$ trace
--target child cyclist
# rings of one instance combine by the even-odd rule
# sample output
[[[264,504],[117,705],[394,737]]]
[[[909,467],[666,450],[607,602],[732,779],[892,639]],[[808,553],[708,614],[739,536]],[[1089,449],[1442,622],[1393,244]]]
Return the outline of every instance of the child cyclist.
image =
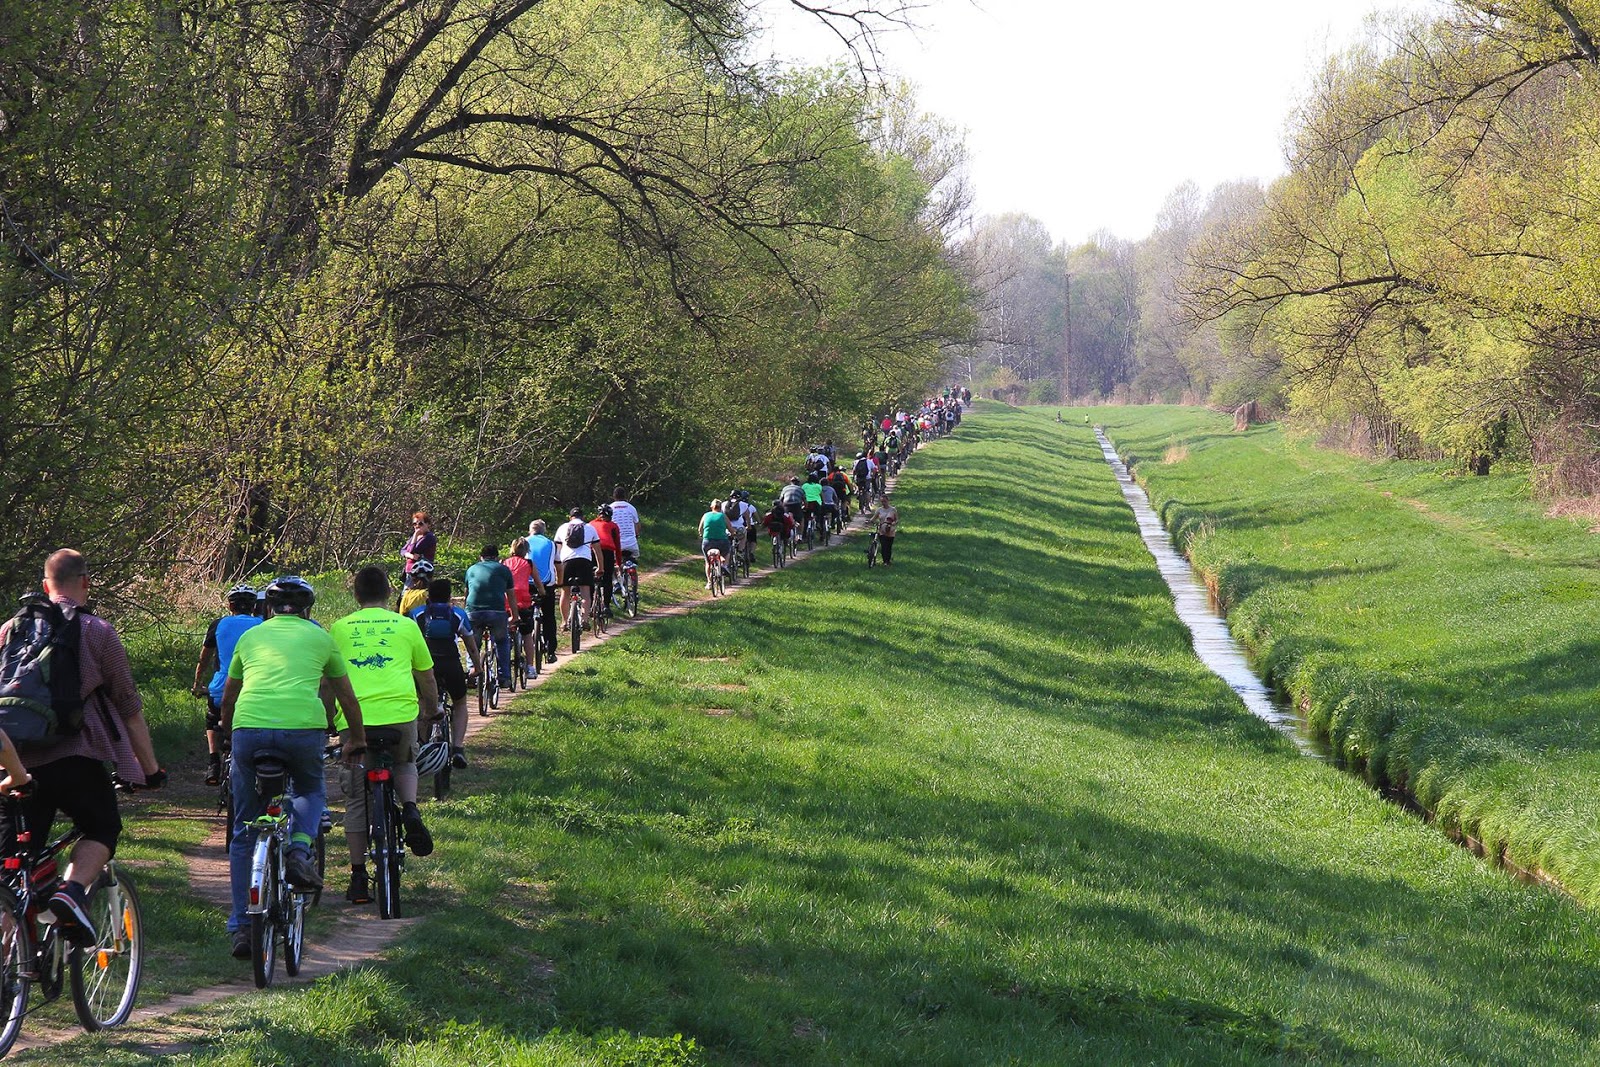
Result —
[[[196,668],[192,691],[193,695],[207,699],[205,726],[208,757],[208,767],[205,780],[206,785],[219,785],[221,775],[220,735],[221,699],[234,649],[241,634],[264,621],[257,613],[258,594],[255,588],[247,584],[238,584],[225,594],[229,613],[212,622],[203,641],[202,653]],[[204,679],[208,667],[214,670],[209,679]]]

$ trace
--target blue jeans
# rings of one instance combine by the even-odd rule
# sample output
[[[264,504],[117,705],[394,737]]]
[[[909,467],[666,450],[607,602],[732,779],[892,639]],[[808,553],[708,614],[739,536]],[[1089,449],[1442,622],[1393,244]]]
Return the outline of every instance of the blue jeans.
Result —
[[[503,687],[509,683],[511,668],[510,650],[508,640],[508,613],[503,610],[475,610],[469,612],[469,620],[475,634],[485,625],[489,626],[495,646],[499,682]]]
[[[290,850],[309,850],[318,831],[325,806],[324,747],[327,736],[325,729],[273,729],[245,727],[232,730],[232,764],[231,783],[236,814],[229,848],[232,909],[227,925],[230,932],[248,926],[247,908],[255,835],[246,828],[265,811],[267,798],[258,797],[255,786],[254,760],[257,754],[269,751],[279,753],[287,768],[288,790],[291,797]]]

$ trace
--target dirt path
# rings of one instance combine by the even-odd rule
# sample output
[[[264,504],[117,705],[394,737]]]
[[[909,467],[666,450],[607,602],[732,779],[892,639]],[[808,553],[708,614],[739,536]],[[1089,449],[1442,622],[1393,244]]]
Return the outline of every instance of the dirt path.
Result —
[[[303,967],[295,979],[278,974],[274,987],[302,985],[377,957],[420,919],[376,920],[372,905],[353,906],[343,900],[341,887],[343,866],[341,849],[338,863],[330,857],[328,882],[320,908],[334,916],[333,925],[305,944]],[[255,991],[247,970],[239,979],[203,988],[136,1009],[127,1025],[118,1031],[120,1046],[148,1053],[178,1054],[209,1031],[171,1019],[177,1013]],[[211,819],[216,825],[198,850],[186,854],[189,882],[199,896],[225,912],[230,907],[230,883],[221,816],[193,812],[189,817]],[[606,634],[584,635],[584,652],[658,619],[683,615],[713,600],[709,592],[641,611],[637,619],[613,618]],[[79,1030],[28,1024],[12,1049],[17,1050],[55,1045],[80,1034]],[[790,566],[804,563],[817,553],[840,547],[853,535],[866,530],[866,520],[858,515],[847,524],[844,535],[791,561]],[[749,578],[727,587],[725,596],[733,596],[766,580],[776,570],[769,567],[753,572]],[[701,557],[688,554],[662,564],[641,575],[641,582],[670,572]],[[541,686],[576,658],[569,651],[530,682],[529,689]],[[486,717],[470,714],[467,729],[468,740],[497,721],[502,713]],[[214,798],[214,790],[207,788],[205,797]],[[895,479],[888,481],[891,494]]]

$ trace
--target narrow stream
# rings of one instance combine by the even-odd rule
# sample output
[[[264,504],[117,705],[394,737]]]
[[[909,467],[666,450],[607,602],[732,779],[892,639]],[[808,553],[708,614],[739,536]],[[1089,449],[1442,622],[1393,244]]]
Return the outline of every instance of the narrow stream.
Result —
[[[1142,487],[1135,482],[1105,434],[1097,427],[1095,431],[1106,461],[1116,475],[1124,497],[1134,513],[1142,537],[1174,597],[1177,614],[1189,629],[1197,657],[1238,695],[1249,711],[1289,736],[1305,755],[1323,759],[1323,755],[1306,735],[1303,722],[1292,709],[1276,699],[1274,693],[1256,676],[1244,653],[1232,635],[1224,618],[1215,610],[1207,590],[1187,560],[1177,551]]]

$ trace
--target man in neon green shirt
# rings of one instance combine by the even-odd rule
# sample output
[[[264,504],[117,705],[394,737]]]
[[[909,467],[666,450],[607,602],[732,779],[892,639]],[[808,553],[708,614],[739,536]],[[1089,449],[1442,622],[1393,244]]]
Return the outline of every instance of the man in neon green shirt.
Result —
[[[400,732],[392,775],[402,806],[402,821],[408,850],[420,857],[430,855],[434,845],[417,807],[418,774],[416,764],[419,714],[431,719],[439,706],[432,658],[417,622],[386,608],[392,595],[386,570],[379,566],[365,566],[354,575],[353,590],[359,609],[335,622],[330,631],[359,703],[365,728],[388,727]],[[369,903],[371,898],[365,860],[368,844],[368,817],[364,775],[357,769],[346,769],[343,785],[348,802],[344,824],[351,857],[351,881],[346,897],[353,903]],[[346,728],[342,716],[336,723],[342,731]]]
[[[820,519],[822,504],[822,490],[819,477],[816,473],[811,473],[808,477],[806,482],[801,486],[805,501],[803,509],[807,526],[814,526]]]
[[[273,616],[240,636],[231,660],[221,702],[221,731],[230,741],[233,757],[231,779],[236,814],[229,847],[232,907],[228,924],[234,958],[250,958],[250,935],[247,911],[253,841],[245,828],[264,812],[267,799],[256,794],[254,769],[257,756],[270,751],[286,764],[291,796],[290,843],[285,859],[290,883],[311,889],[322,885],[309,854],[325,808],[323,750],[332,712],[321,696],[324,680],[351,724],[342,752],[347,763],[355,760],[366,745],[360,705],[351,689],[348,673],[329,634],[308,618],[315,596],[312,587],[300,577],[285,576],[269,584],[262,595]]]

